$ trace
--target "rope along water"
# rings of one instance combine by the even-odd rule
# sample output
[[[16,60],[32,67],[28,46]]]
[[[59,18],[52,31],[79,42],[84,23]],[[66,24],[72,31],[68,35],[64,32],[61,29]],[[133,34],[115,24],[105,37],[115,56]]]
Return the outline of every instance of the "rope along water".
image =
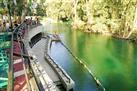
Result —
[[[105,88],[101,83],[93,74],[91,71],[84,62],[84,60],[79,58],[73,54],[73,53],[61,40],[60,42],[68,51],[74,58],[75,60],[79,62],[83,67],[84,65],[84,67],[88,72],[90,75],[96,82],[103,90],[104,91],[106,91]]]

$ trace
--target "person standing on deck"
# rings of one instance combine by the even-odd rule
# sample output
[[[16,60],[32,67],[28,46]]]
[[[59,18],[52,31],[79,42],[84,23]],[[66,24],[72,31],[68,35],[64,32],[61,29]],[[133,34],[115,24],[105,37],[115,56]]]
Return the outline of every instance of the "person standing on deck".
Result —
[[[7,20],[6,24],[5,28],[6,26],[6,30],[7,32],[10,26],[9,21],[8,22]]]
[[[3,25],[2,30],[4,33],[6,30],[6,23],[7,22],[3,21]]]
[[[2,31],[2,22],[0,20],[0,34]]]

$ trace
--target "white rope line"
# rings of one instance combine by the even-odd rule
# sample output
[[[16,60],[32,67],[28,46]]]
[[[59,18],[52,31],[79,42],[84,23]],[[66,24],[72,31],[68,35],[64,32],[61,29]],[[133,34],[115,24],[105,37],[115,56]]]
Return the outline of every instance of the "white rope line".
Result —
[[[103,91],[106,91],[105,88],[98,79],[94,76],[92,72],[84,62],[84,60],[79,58],[73,54],[73,53],[61,40],[60,42],[68,51],[74,58],[75,60],[79,62],[83,67],[84,65],[84,67],[89,73],[91,77],[95,80],[98,85],[102,87]]]

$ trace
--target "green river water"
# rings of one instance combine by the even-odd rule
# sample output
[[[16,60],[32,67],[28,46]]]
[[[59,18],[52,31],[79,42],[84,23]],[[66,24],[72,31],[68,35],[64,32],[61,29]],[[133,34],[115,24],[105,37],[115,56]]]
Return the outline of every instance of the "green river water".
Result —
[[[50,24],[46,24],[48,25],[45,25],[46,32],[51,33],[55,33],[55,32],[59,34],[61,39],[63,42],[73,53],[76,56],[87,65],[87,66],[93,74],[101,83],[106,90],[107,91],[137,91],[137,84],[136,86],[137,80],[137,44],[134,44],[128,41],[117,39],[107,36],[83,33],[84,32],[72,30],[69,26],[60,24],[54,24],[56,25]],[[51,57],[63,68],[66,70],[66,71],[75,82],[75,86],[74,91],[99,91],[98,86],[94,83],[96,83],[83,66],[77,62],[76,61],[70,54],[61,44],[62,43],[53,43],[50,53]]]

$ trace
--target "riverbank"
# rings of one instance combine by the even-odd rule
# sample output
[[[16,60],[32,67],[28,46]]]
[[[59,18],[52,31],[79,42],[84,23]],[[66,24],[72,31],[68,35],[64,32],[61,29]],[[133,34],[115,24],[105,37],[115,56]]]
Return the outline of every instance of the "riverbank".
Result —
[[[126,40],[130,41],[134,43],[137,43],[137,36],[136,38],[137,34],[136,31],[132,33],[130,37],[126,38],[127,37],[123,37],[123,35],[118,33],[120,31],[110,29],[110,27],[108,27],[104,24],[86,24],[86,23],[81,21],[79,22],[80,21],[75,22],[75,23],[71,21],[65,22],[58,22],[55,20],[54,22],[54,19],[47,18],[45,19],[44,19],[41,21],[43,25],[50,24],[64,24],[70,27],[71,27],[72,31],[73,30],[79,31],[77,30],[84,32],[82,33],[95,34],[99,34],[107,36],[111,36],[111,37],[119,39]],[[52,19],[52,23],[51,21]]]
[[[77,24],[72,23],[71,26],[73,30],[79,30],[85,33],[89,33],[89,34],[91,33],[95,34],[99,34],[107,36],[111,36],[118,39],[126,40],[130,41],[134,43],[137,43],[137,33],[135,32],[132,33],[131,36],[127,37],[124,37],[121,33],[121,35],[117,32],[119,31],[115,31],[115,32],[110,29],[107,27],[105,26],[107,25],[103,25],[103,27],[101,26],[94,26],[94,24],[92,25],[83,23]]]

